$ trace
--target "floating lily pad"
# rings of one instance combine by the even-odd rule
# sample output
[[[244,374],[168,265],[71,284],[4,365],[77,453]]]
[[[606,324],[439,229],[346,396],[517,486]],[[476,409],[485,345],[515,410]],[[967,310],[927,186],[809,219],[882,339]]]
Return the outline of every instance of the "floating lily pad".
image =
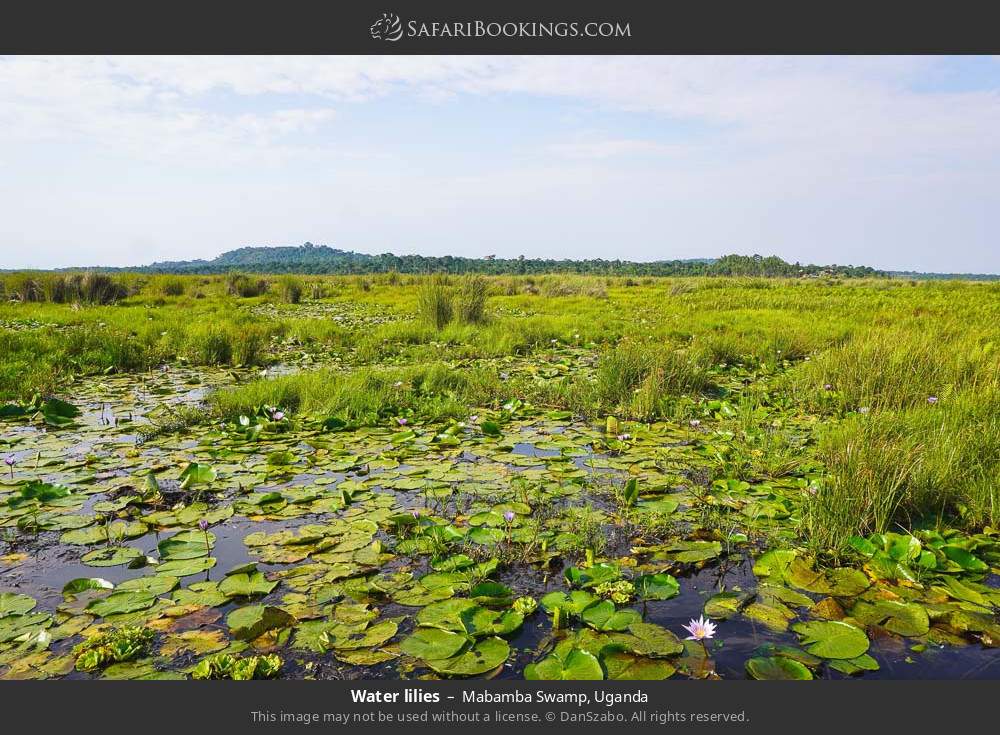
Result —
[[[115,592],[105,598],[93,601],[87,606],[87,611],[95,615],[104,617],[128,613],[146,609],[152,606],[156,600],[156,595],[146,591],[135,591]]]
[[[680,591],[680,583],[671,575],[663,573],[637,576],[633,581],[637,595],[643,599],[650,600],[666,600],[678,595]]]
[[[468,636],[435,628],[418,627],[409,638],[404,639],[400,645],[400,650],[408,655],[418,658],[427,659],[445,659],[456,655],[469,641]]]
[[[268,631],[285,627],[294,624],[295,618],[281,608],[267,605],[251,605],[234,610],[227,616],[226,621],[234,638],[245,640],[251,640]]]
[[[27,595],[5,592],[0,594],[0,618],[15,615],[23,615],[34,609],[37,603],[35,599]]]
[[[604,680],[604,672],[597,657],[586,651],[574,648],[563,655],[556,653],[551,654],[538,663],[526,665],[524,672],[524,678],[528,680],[569,680],[573,681],[588,680]]]
[[[614,646],[609,646],[601,651],[600,660],[607,672],[607,680],[655,681],[669,678],[678,670],[668,659],[655,659],[642,656],[637,656],[627,651],[618,649]]]
[[[792,659],[778,656],[779,657],[757,657],[747,660],[745,667],[751,678],[761,680],[812,680],[813,676],[809,669],[801,663]]]
[[[497,668],[505,662],[510,653],[510,648],[506,641],[497,637],[488,637],[477,641],[475,645],[464,652],[448,658],[440,659],[425,659],[426,665],[439,674],[450,676],[473,676],[482,674]]]
[[[801,636],[804,647],[810,654],[829,659],[852,659],[865,653],[869,646],[869,641],[863,630],[847,623],[838,621],[810,621],[793,625],[793,630]]]
[[[117,566],[127,564],[144,557],[143,552],[132,547],[120,546],[106,547],[89,552],[82,557],[81,561],[88,566],[101,567],[106,567]]]
[[[582,620],[595,629],[601,631],[625,631],[633,624],[641,622],[642,617],[637,611],[629,609],[617,610],[614,604],[609,601],[600,601],[584,609],[581,615]]]

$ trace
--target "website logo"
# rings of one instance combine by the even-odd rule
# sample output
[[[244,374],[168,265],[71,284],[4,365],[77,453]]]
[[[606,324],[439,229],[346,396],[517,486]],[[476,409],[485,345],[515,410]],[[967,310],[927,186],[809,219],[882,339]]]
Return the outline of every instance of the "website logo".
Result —
[[[391,13],[383,13],[381,18],[375,23],[370,26],[370,32],[373,39],[393,42],[399,40],[403,34],[403,29],[401,21],[398,15]]]

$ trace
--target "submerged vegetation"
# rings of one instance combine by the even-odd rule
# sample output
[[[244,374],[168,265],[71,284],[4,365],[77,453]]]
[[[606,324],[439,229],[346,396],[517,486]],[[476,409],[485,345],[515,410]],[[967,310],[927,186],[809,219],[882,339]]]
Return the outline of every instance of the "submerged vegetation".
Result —
[[[997,675],[1000,544],[1000,289],[995,284],[816,278],[669,278],[569,275],[410,275],[405,268],[360,276],[266,275],[247,269],[223,275],[19,274],[0,275],[0,455],[0,676],[245,679],[365,676],[509,676],[537,679],[948,677],[970,669]]]

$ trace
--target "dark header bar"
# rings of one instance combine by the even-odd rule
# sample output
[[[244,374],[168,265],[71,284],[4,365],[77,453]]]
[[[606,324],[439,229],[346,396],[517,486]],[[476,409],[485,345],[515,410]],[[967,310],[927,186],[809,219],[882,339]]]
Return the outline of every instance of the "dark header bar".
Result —
[[[960,1],[938,2],[783,0],[616,0],[612,2],[529,2],[518,0],[487,4],[446,0],[388,0],[367,4],[320,0],[210,0],[169,2],[117,0],[65,3],[21,0],[0,10],[0,53],[363,54],[600,54],[915,53],[994,53],[1000,50],[997,3]]]

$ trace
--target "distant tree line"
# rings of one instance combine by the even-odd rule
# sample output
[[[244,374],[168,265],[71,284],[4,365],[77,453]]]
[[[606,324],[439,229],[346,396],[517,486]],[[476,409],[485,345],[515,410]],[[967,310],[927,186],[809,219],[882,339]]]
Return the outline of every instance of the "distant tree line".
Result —
[[[214,259],[155,263],[137,268],[121,269],[144,272],[182,274],[212,274],[236,271],[256,273],[345,274],[364,274],[394,272],[412,274],[431,273],[503,275],[561,273],[626,276],[742,276],[777,277],[833,276],[854,278],[884,276],[884,272],[866,266],[808,265],[787,262],[777,257],[728,255],[715,259],[671,260],[647,262],[597,259],[575,260],[538,259],[521,257],[510,259],[493,257],[475,258],[451,256],[396,255],[392,254],[369,255],[306,243],[302,246],[245,247],[227,252]]]

